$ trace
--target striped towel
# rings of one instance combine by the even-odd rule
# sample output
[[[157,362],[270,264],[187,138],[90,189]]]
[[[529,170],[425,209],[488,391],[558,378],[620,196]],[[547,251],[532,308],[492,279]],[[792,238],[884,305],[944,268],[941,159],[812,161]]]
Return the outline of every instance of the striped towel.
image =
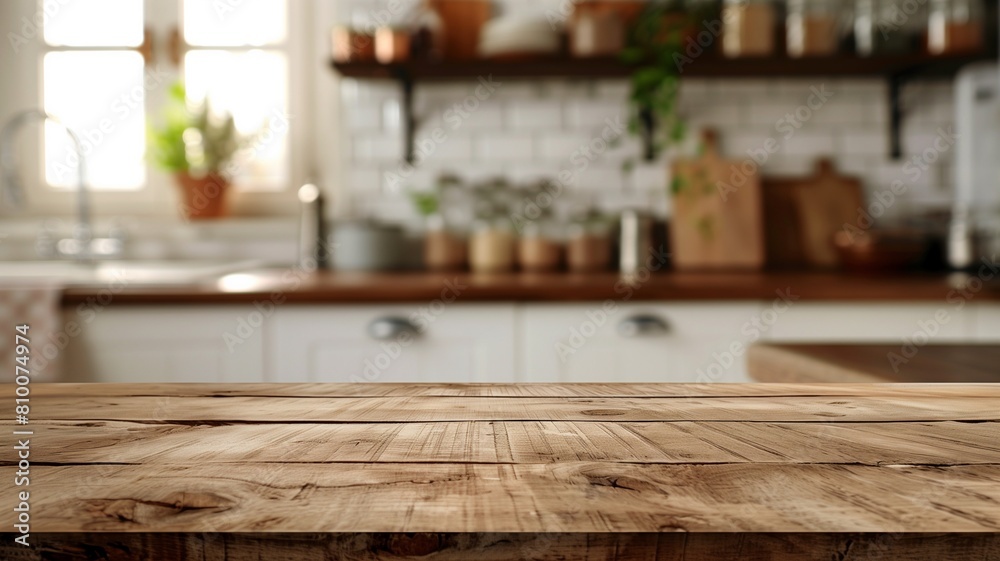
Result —
[[[28,366],[31,382],[60,382],[60,361],[68,337],[63,333],[60,306],[62,290],[57,286],[38,286],[0,285],[0,364],[2,368],[1,382],[13,382],[15,377],[16,335],[21,334],[14,327],[21,325],[29,325],[27,333],[29,353]]]

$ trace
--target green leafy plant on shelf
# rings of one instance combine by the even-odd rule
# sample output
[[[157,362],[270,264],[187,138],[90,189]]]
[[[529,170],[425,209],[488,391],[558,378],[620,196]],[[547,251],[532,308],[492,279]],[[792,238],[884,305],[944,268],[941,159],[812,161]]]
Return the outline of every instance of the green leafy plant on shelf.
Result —
[[[645,159],[652,162],[666,149],[683,141],[686,134],[685,122],[678,113],[677,106],[681,72],[692,61],[685,52],[685,38],[690,37],[697,24],[708,12],[704,2],[688,7],[680,0],[652,0],[642,11],[628,33],[628,44],[621,54],[622,61],[634,67],[631,77],[629,132],[643,140],[645,147]],[[629,171],[634,162],[627,162],[625,172]]]
[[[167,103],[163,108],[159,123],[148,125],[149,157],[157,167],[174,175],[182,192],[182,212],[187,219],[217,218],[225,214],[225,196],[229,186],[227,168],[239,151],[247,145],[251,138],[238,133],[232,114],[214,112],[207,99],[197,103],[190,103],[184,85],[179,83],[171,86]]]

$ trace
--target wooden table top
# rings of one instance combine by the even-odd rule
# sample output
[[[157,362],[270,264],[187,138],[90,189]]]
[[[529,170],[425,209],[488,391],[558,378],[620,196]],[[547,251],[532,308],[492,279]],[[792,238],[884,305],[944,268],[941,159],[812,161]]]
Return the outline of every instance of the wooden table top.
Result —
[[[891,559],[1000,559],[1000,384],[887,385],[673,384],[498,385],[40,384],[32,386],[30,421],[31,438],[31,535],[57,552],[99,547],[111,559],[209,559],[176,553],[215,546],[228,552],[217,559],[257,559],[262,547],[363,559],[435,553],[438,559],[492,559],[559,558],[704,560],[713,559],[846,559],[861,551],[892,551]],[[0,489],[0,505],[9,513],[18,489],[8,483]],[[7,472],[17,463],[13,447],[4,445],[0,458]],[[12,407],[5,407],[0,417],[13,426]],[[744,556],[728,557],[734,547],[747,548]]]
[[[756,381],[768,383],[883,383],[896,382],[919,383],[1000,383],[1000,345],[942,345],[938,344],[906,348],[901,345],[843,344],[756,344],[748,350],[747,363],[750,376]]]

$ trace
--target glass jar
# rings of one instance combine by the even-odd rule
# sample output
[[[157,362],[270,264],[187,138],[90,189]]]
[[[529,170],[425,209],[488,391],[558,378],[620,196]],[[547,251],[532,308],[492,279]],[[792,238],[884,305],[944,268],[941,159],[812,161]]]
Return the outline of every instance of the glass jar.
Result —
[[[932,0],[929,7],[927,34],[927,49],[931,54],[939,55],[976,52],[983,48],[983,6],[979,0]]]
[[[410,43],[410,50],[413,58],[424,60],[441,60],[444,50],[445,32],[444,21],[428,0],[424,0],[417,8],[413,16],[413,22]]]
[[[914,25],[901,20],[899,9],[893,0],[856,0],[853,27],[854,42],[856,53],[861,56],[871,56],[881,54],[902,54],[910,52],[914,46]]]
[[[528,272],[550,272],[558,270],[562,262],[563,245],[559,239],[558,224],[549,218],[524,223],[518,243],[518,262],[521,270]]]
[[[723,30],[722,35],[722,47],[724,55],[731,58],[750,57],[764,57],[773,55],[775,51],[775,36],[776,8],[772,0],[725,0],[722,9]]]
[[[612,253],[611,230],[610,222],[595,212],[591,211],[579,217],[571,222],[567,229],[566,260],[569,271],[587,273],[605,271],[610,267]]]
[[[788,56],[795,57],[827,56],[835,54],[838,50],[841,38],[841,21],[842,7],[838,0],[789,0],[787,4],[786,29],[786,44]]]
[[[569,26],[569,45],[572,56],[579,58],[614,56],[620,53],[625,46],[626,32],[626,23],[617,11],[607,9],[606,5],[598,3],[585,2],[576,5]]]

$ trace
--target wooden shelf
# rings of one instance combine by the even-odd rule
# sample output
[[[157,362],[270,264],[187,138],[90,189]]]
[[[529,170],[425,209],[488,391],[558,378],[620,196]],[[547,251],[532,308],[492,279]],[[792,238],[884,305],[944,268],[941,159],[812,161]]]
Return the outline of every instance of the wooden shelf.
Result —
[[[922,75],[950,76],[963,66],[972,62],[995,59],[995,53],[984,53],[935,57],[923,55],[868,57],[844,56],[798,59],[785,57],[730,59],[707,55],[693,60],[682,69],[682,75],[704,77],[737,78],[834,76],[853,77],[888,77],[904,73],[918,73]],[[386,65],[375,62],[336,62],[332,65],[342,76],[363,79],[397,79],[407,77],[415,81],[448,81],[468,79],[489,75],[507,78],[539,78],[588,79],[623,78],[631,75],[632,67],[616,59],[588,59],[552,58],[527,61],[495,61],[487,60],[432,62],[410,62]]]

